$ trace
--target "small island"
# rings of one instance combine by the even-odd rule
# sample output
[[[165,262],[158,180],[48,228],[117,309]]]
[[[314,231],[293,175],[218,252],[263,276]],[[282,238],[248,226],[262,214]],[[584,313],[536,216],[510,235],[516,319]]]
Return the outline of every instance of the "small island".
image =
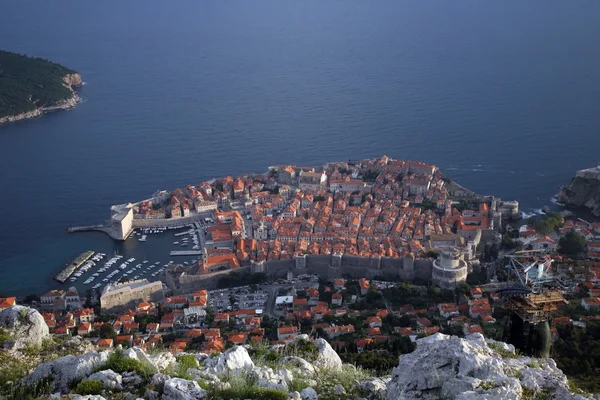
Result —
[[[46,112],[74,107],[81,100],[73,89],[82,85],[81,77],[77,72],[47,60],[25,56],[20,54],[0,50],[0,124],[37,117]]]

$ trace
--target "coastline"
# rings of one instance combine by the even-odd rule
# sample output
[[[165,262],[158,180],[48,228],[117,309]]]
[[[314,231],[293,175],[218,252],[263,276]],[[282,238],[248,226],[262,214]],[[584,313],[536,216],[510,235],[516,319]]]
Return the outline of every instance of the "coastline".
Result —
[[[84,86],[79,73],[75,73],[73,74],[69,74],[63,77],[63,81],[65,82],[65,86],[71,90],[72,96],[69,98],[58,102],[51,106],[41,107],[31,111],[15,115],[0,117],[0,127],[5,124],[39,117],[47,113],[62,110],[68,110],[77,106],[82,100],[75,91],[75,89]]]

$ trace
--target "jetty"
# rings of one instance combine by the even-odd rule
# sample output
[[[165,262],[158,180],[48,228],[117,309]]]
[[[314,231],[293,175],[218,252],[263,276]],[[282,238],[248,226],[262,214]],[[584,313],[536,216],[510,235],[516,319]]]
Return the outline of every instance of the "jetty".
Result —
[[[82,253],[78,256],[72,261],[58,274],[53,278],[62,283],[63,283],[84,263],[91,258],[95,251],[87,251]]]
[[[170,254],[172,256],[190,256],[201,255],[203,254],[201,250],[185,250],[181,251],[171,251]]]

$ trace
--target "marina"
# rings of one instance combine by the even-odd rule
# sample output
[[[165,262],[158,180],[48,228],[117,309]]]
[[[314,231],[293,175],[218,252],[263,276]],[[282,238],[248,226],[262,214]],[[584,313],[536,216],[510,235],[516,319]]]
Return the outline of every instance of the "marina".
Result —
[[[53,278],[62,283],[66,282],[67,279],[83,264],[87,261],[94,255],[94,251],[87,251],[82,253],[78,256],[70,263],[58,274]]]

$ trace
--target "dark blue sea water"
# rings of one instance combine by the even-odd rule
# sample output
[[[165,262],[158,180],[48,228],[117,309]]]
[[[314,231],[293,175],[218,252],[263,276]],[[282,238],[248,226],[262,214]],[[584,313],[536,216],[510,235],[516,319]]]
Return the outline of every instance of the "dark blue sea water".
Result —
[[[87,85],[79,92],[86,101],[75,109],[0,128],[0,293],[24,294],[57,286],[50,278],[71,256],[87,249],[109,252],[115,250],[153,261],[168,259],[162,246],[135,243],[120,245],[99,233],[69,235],[63,230],[69,225],[96,223],[108,217],[108,205],[145,198],[154,192],[223,175],[262,171],[274,163],[318,164],[326,161],[383,155],[434,162],[461,183],[478,192],[519,200],[524,209],[540,208],[579,169],[600,162],[600,3],[594,0],[464,1],[351,0],[157,1],[50,2],[6,0],[0,7],[0,48],[51,59],[81,72]]]

